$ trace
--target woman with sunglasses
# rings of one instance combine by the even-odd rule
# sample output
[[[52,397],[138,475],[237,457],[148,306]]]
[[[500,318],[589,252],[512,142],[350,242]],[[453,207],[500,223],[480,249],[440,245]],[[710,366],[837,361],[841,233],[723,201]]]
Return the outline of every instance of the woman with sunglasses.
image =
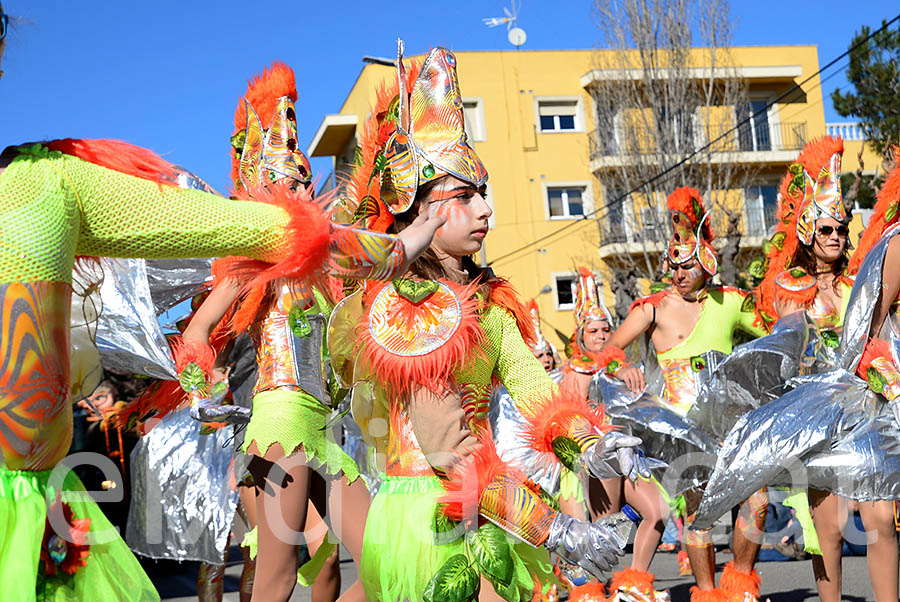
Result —
[[[849,274],[848,229],[850,218],[843,204],[840,181],[843,140],[826,136],[808,143],[782,180],[778,227],[769,247],[767,274],[758,288],[758,312],[766,322],[804,311],[811,337],[799,369],[804,374],[824,373],[837,367],[847,355],[840,343],[854,284]],[[841,558],[847,502],[834,493],[847,494],[846,483],[840,483],[841,463],[848,464],[850,455],[840,459],[828,458],[829,440],[822,440],[821,431],[825,429],[836,444],[854,419],[842,417],[847,398],[828,394],[826,388],[812,389],[801,386],[741,418],[726,438],[696,521],[701,527],[717,516],[744,491],[758,485],[792,485],[791,478],[779,470],[799,458],[806,467],[810,486],[808,494],[821,553],[812,557],[818,593],[823,602],[836,602],[841,599]],[[868,532],[877,534],[868,544],[869,571],[877,601],[897,599],[897,545],[893,522],[893,503],[885,501],[859,501],[860,514]],[[834,409],[835,421],[824,425],[821,419]],[[834,461],[837,468],[825,470],[827,477],[821,478],[821,467]],[[861,494],[858,500],[878,499]]]

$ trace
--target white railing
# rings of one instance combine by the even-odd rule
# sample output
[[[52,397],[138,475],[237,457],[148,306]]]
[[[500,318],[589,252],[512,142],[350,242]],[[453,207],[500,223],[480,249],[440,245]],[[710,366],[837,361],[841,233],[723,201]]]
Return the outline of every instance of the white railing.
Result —
[[[834,122],[826,124],[827,135],[835,137],[839,137],[845,140],[864,140],[865,138],[862,130],[858,122]]]

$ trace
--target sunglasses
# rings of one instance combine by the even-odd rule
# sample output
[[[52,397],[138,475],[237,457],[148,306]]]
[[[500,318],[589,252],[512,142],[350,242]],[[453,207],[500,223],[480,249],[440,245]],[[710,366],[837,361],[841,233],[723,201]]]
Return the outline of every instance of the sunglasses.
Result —
[[[817,232],[818,236],[825,238],[831,237],[832,233],[836,232],[838,236],[842,238],[846,238],[849,233],[849,229],[847,226],[841,225],[836,228],[832,226],[828,225],[818,227]]]
[[[4,13],[0,13],[0,41],[6,37],[8,29],[8,15]]]

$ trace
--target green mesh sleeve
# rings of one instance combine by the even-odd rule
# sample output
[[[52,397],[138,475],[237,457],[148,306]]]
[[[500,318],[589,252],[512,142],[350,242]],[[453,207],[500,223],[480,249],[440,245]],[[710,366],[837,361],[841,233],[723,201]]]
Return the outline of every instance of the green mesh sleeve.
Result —
[[[729,304],[734,306],[734,310],[737,314],[737,328],[756,338],[767,335],[768,331],[758,318],[756,312],[749,306],[745,307],[745,303],[748,293],[740,290],[727,290],[726,295]]]
[[[523,340],[514,317],[505,310],[492,304],[484,313],[482,324],[488,338],[497,349],[498,353],[495,367],[495,371],[500,380],[506,387],[520,412],[527,417],[534,415],[540,403],[548,400],[556,391],[557,387]]]
[[[290,216],[283,209],[266,204],[230,200],[200,191],[159,185],[154,182],[127,175],[66,155],[48,159],[56,164],[72,187],[81,213],[81,229],[76,251],[80,255],[122,257],[164,258],[238,255],[276,262],[283,255],[283,236]]]

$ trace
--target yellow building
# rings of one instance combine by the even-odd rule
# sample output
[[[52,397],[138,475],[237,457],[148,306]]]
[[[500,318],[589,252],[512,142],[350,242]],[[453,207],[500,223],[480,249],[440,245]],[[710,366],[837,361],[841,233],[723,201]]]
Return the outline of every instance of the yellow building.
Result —
[[[597,51],[512,51],[456,52],[469,139],[489,171],[488,199],[495,211],[481,258],[499,275],[509,279],[523,297],[537,297],[548,337],[555,340],[552,330],[568,334],[573,330],[571,281],[577,264],[601,269],[608,258],[643,240],[638,206],[624,202],[620,211],[599,211],[600,220],[588,218],[610,193],[604,183],[609,170],[628,162],[628,153],[615,146],[615,132],[597,132],[590,88],[605,77],[629,78],[627,71],[607,72],[597,68]],[[727,160],[753,163],[759,176],[752,187],[734,196],[743,205],[745,230],[759,242],[772,222],[778,181],[805,141],[827,133],[820,84],[817,75],[804,85],[805,94],[795,94],[768,109],[764,118],[757,118]],[[742,47],[732,49],[737,75],[749,84],[751,109],[756,109],[819,70],[816,46]],[[389,60],[366,63],[337,114],[325,116],[308,150],[311,156],[333,156],[336,173],[347,172],[356,147],[356,132],[368,113],[378,84],[397,75]],[[703,78],[704,68],[697,67],[696,77]],[[654,236],[665,239],[665,231]]]

